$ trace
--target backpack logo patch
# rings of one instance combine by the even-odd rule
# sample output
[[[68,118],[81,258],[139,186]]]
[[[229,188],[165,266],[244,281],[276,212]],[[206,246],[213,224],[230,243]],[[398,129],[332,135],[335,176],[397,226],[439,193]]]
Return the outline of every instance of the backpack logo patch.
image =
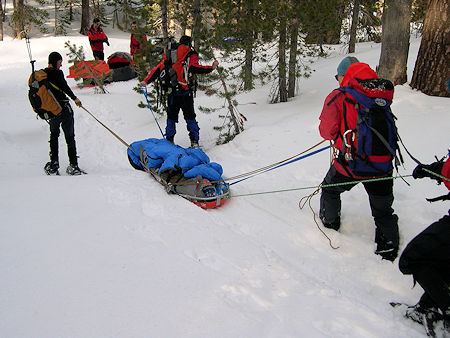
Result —
[[[377,105],[383,107],[387,105],[387,101],[385,99],[379,98],[375,98],[374,101]]]

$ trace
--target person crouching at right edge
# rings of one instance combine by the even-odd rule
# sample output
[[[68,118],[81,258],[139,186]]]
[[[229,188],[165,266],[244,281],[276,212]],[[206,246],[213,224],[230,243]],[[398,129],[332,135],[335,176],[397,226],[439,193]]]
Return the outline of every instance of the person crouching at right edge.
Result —
[[[399,260],[399,270],[406,275],[412,275],[414,280],[423,288],[424,292],[417,304],[408,308],[404,316],[429,328],[427,333],[432,336],[435,325],[438,321],[443,320],[445,333],[450,337],[450,255],[450,209],[448,214],[433,223],[411,240],[402,253]],[[428,165],[418,165],[412,173],[415,179],[427,177],[437,180],[439,184],[443,181],[446,188],[450,191],[450,156],[445,163],[443,159]],[[450,200],[450,193],[433,199],[427,199],[431,202]]]
[[[321,136],[327,140],[334,141],[334,147],[339,151],[339,155],[334,160],[321,185],[330,185],[338,183],[353,182],[348,184],[329,187],[322,187],[321,192],[319,217],[325,227],[338,231],[341,225],[341,193],[351,190],[356,184],[352,181],[392,176],[392,171],[378,175],[366,176],[359,176],[352,172],[348,162],[350,156],[344,156],[347,150],[343,136],[348,130],[355,132],[358,114],[354,99],[346,92],[336,89],[326,97],[320,117],[319,131]],[[377,247],[375,253],[387,260],[394,261],[397,256],[399,241],[398,218],[394,213],[392,206],[394,200],[393,191],[393,179],[372,182],[366,182],[362,183],[368,195],[371,211],[376,225],[375,240]],[[377,74],[365,63],[361,63],[354,57],[346,57],[339,64],[335,78],[338,82],[341,89],[356,81],[368,79],[378,79]]]

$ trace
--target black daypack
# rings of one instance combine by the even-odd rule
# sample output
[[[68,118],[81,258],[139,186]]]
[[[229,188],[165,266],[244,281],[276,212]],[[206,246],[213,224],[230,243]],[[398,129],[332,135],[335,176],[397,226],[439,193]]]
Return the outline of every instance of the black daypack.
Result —
[[[171,41],[170,41],[167,48],[166,54],[166,58],[164,62],[164,67],[160,74],[159,80],[161,88],[164,92],[173,93],[189,90],[195,91],[196,87],[195,82],[189,74],[188,74],[189,58],[195,51],[190,47]]]
[[[31,105],[36,114],[41,118],[45,120],[48,120],[55,116],[60,114],[62,110],[61,106],[54,96],[51,90],[52,85],[57,91],[59,89],[54,85],[49,82],[47,77],[47,73],[41,69],[42,70],[33,71],[28,81],[29,88],[28,97]]]

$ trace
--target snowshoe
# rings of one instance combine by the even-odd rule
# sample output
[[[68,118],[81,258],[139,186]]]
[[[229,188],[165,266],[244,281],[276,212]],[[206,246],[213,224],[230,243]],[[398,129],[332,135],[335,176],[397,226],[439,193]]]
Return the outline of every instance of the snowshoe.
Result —
[[[59,165],[58,161],[55,161],[51,162],[47,162],[45,166],[44,165],[44,170],[47,175],[60,175],[59,170]]]
[[[88,174],[77,166],[79,165],[74,165],[72,164],[68,166],[66,170],[66,173],[71,176],[76,176],[84,174]]]
[[[404,311],[404,317],[424,326],[427,336],[432,337],[436,337],[436,331],[435,329],[441,327],[440,322],[444,320],[444,317],[437,308],[427,308],[423,307],[419,304],[412,306],[402,303],[391,302],[390,305],[393,307],[401,307]],[[442,329],[445,330],[445,325],[443,325]]]

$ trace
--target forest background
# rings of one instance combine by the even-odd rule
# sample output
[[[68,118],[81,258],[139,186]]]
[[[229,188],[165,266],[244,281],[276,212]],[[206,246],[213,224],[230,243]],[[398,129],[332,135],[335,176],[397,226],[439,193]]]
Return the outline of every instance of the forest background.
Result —
[[[351,53],[355,52],[355,42],[373,41],[382,43],[379,65],[376,70],[379,76],[390,80],[396,85],[407,83],[407,61],[411,34],[422,34],[422,40],[410,85],[428,95],[449,96],[449,67],[445,49],[450,43],[450,26],[448,22],[449,0],[257,0],[37,0],[32,2],[25,0],[1,0],[0,5],[0,38],[9,35],[18,39],[48,35],[65,35],[70,27],[79,26],[79,33],[86,35],[93,18],[100,18],[102,25],[129,32],[132,21],[139,23],[139,31],[164,48],[171,37],[177,38],[185,34],[192,36],[194,47],[205,60],[219,58],[228,66],[219,67],[219,71],[212,76],[201,78],[199,88],[225,99],[228,111],[228,122],[223,126],[227,131],[218,143],[227,142],[242,131],[243,126],[236,108],[235,96],[241,92],[254,89],[258,80],[260,84],[272,83],[269,98],[271,103],[286,102],[301,91],[298,85],[300,77],[309,77],[312,71],[311,56],[327,57],[327,46],[340,44]],[[159,62],[159,58],[151,57],[155,44],[148,43],[145,54],[149,56],[140,63],[140,81],[149,69]],[[158,98],[153,88],[150,103],[154,105]]]

